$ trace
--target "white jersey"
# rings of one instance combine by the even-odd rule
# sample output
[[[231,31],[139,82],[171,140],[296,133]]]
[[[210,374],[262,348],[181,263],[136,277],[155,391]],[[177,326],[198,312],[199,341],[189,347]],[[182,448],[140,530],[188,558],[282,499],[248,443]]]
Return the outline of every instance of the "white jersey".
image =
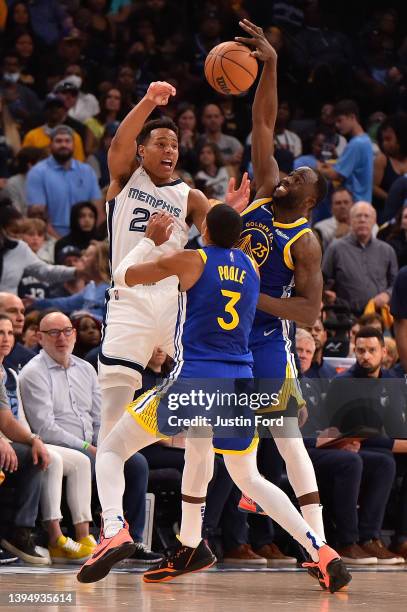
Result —
[[[107,202],[107,216],[111,258],[111,265],[113,286],[115,286],[114,272],[123,259],[144,237],[148,221],[153,214],[160,211],[165,211],[174,217],[174,226],[170,239],[159,247],[154,248],[150,256],[146,257],[146,261],[154,260],[158,257],[184,247],[188,239],[188,227],[186,222],[188,198],[190,187],[180,179],[158,186],[153,183],[143,167],[139,167],[133,174],[121,192],[113,199]]]

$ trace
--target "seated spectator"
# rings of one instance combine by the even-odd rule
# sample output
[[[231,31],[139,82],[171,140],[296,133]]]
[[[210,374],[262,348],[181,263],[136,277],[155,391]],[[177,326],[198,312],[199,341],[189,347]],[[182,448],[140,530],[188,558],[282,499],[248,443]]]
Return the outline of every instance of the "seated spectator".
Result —
[[[109,262],[108,251],[109,248],[107,242],[98,242],[94,241],[88,247],[83,254],[81,259],[85,262],[88,284],[80,291],[68,297],[58,297],[26,301],[32,308],[43,310],[49,308],[56,308],[65,313],[70,314],[75,311],[80,311],[85,310],[100,323],[103,317],[105,301],[105,293],[109,286],[110,282]],[[90,350],[90,346],[86,352]],[[82,353],[80,357],[86,353]]]
[[[210,197],[221,201],[225,200],[230,176],[224,164],[219,148],[213,143],[208,142],[201,147],[198,158],[198,166],[199,170],[194,177],[196,181],[204,181],[205,187],[205,193],[210,194]]]
[[[2,364],[5,356],[10,352],[14,342],[12,321],[5,315],[0,313],[0,453],[2,458],[0,468],[4,471],[6,478],[0,490],[0,500],[5,486],[12,486],[15,490],[13,525],[11,532],[2,533],[1,546],[12,554],[7,557],[0,548],[1,556],[6,563],[20,558],[27,563],[41,565],[48,565],[49,559],[41,554],[36,547],[33,536],[40,497],[43,472],[49,466],[49,455],[41,439],[36,435],[31,433],[17,421],[10,408],[4,382],[5,372]]]
[[[44,104],[45,123],[28,131],[25,136],[23,142],[23,147],[32,147],[40,149],[44,149],[48,155],[51,148],[51,135],[53,129],[60,125],[69,125],[63,122],[69,120],[63,102],[57,95],[51,94],[46,97]],[[77,131],[72,128],[73,146],[73,157],[79,161],[84,161],[85,157],[83,143],[81,138]]]
[[[87,158],[87,163],[93,168],[99,183],[100,188],[103,189],[109,185],[110,181],[110,176],[108,166],[108,152],[113,138],[120,124],[116,121],[111,123],[106,124],[103,135],[100,140],[98,148]]]
[[[97,234],[96,230],[97,226],[97,210],[94,204],[90,201],[84,201],[73,205],[70,214],[70,232],[65,236],[57,241],[55,245],[55,259],[57,260],[62,249],[67,246],[72,246],[81,251],[88,248],[92,240],[96,239]]]
[[[68,116],[86,125],[86,120],[92,118],[100,112],[99,102],[93,94],[89,93],[84,93],[81,89],[83,82],[83,72],[80,76],[76,74],[71,74],[67,76],[55,86],[54,91],[55,94],[64,96],[66,91],[70,91],[75,94],[75,102],[69,109]],[[80,73],[81,71],[80,65],[78,66]],[[72,89],[68,89],[70,85]]]
[[[382,453],[382,459],[391,453],[396,458],[398,474],[402,479],[396,528],[392,543],[391,550],[398,555],[407,558],[407,506],[406,486],[407,474],[405,458],[407,450],[406,399],[403,383],[381,366],[385,351],[383,336],[380,331],[370,327],[364,327],[356,335],[355,348],[356,364],[344,373],[338,375],[332,382],[325,401],[327,415],[331,426],[336,427],[342,432],[352,431],[356,434],[364,428],[368,428],[378,433],[362,441],[362,449]]]
[[[49,238],[46,232],[46,224],[43,220],[36,218],[31,218],[23,221],[20,228],[22,241],[24,240],[35,254],[43,261],[47,263],[54,263],[55,239]]]
[[[12,118],[17,124],[21,124],[25,121],[32,115],[40,111],[41,105],[37,95],[33,90],[20,82],[21,69],[22,69],[20,58],[16,52],[7,50],[3,57],[3,64],[2,77],[0,80],[0,86],[3,91],[4,96],[8,103],[8,109]]]
[[[26,184],[26,179],[28,171],[39,161],[46,157],[46,153],[41,149],[34,147],[24,147],[20,149],[15,158],[17,175],[15,174],[9,178],[3,192],[3,196],[10,198],[12,205],[20,211],[23,215],[27,215]]]
[[[279,101],[279,103],[275,127],[275,138],[276,148],[279,148],[290,151],[294,158],[299,157],[302,153],[302,144],[301,140],[297,134],[287,129],[291,116],[291,110],[289,102],[285,100]]]
[[[403,208],[407,200],[407,173],[395,180],[390,189],[385,205],[383,216],[383,221],[392,221]]]
[[[324,252],[335,238],[340,238],[348,234],[350,230],[350,211],[353,204],[353,198],[351,193],[344,187],[339,187],[332,193],[331,200],[331,206],[332,216],[317,223],[313,227],[321,237],[323,248]]]
[[[34,254],[27,244],[24,241],[11,239],[9,231],[11,222],[14,222],[16,213],[21,216],[16,209],[8,205],[0,206],[0,260],[2,264],[0,267],[0,291],[17,294],[18,286],[21,280],[24,275],[31,275],[47,282],[57,282],[73,280],[82,273],[73,268],[69,268],[65,266],[56,266],[47,264]]]
[[[90,351],[96,347],[99,347],[101,340],[101,322],[85,311],[79,311],[71,316],[72,325],[76,331],[76,340],[73,352],[77,357],[83,358]]]
[[[21,146],[21,141],[17,125],[11,116],[3,93],[0,89],[0,188],[5,185],[10,174],[12,157],[17,154]]]
[[[68,318],[60,312],[53,312],[44,316],[40,321],[38,339],[42,349],[20,373],[21,395],[26,416],[31,428],[40,435],[46,443],[69,448],[84,452],[90,458],[93,472],[96,454],[96,446],[100,423],[100,392],[95,371],[90,364],[72,354],[76,338],[76,332]],[[142,543],[145,515],[145,495],[148,477],[148,471],[145,459],[138,452],[125,463],[125,475],[127,483],[124,500],[130,532],[134,540],[139,543],[135,555],[146,562],[154,562],[161,558],[143,547]]]
[[[324,254],[322,268],[325,281],[335,297],[345,300],[356,315],[361,315],[370,299],[374,299],[375,306],[379,309],[389,303],[393,283],[397,273],[397,262],[394,250],[388,245],[373,237],[373,229],[376,219],[376,213],[372,205],[366,202],[358,202],[351,207],[350,216],[351,231],[348,235],[333,242]]]
[[[224,134],[222,128],[224,121],[224,116],[220,107],[216,104],[208,104],[203,107],[201,121],[204,128],[204,133],[199,139],[197,144],[198,148],[203,144],[209,142],[217,145],[222,155],[225,164],[239,167],[242,160],[243,146],[235,137]]]
[[[54,283],[50,286],[49,293],[51,298],[56,297],[68,297],[76,294],[83,290],[85,286],[85,275],[81,275],[80,277],[78,276],[72,280],[61,283]],[[56,263],[59,265],[65,265],[69,267],[76,267],[81,265],[81,251],[75,247],[71,246],[65,246],[60,252]]]
[[[382,223],[385,202],[388,196],[390,188],[397,179],[407,172],[407,115],[400,114],[391,116],[383,121],[378,130],[378,142],[381,152],[375,157],[374,164],[374,185],[373,190],[374,204],[378,214],[379,223]]]
[[[99,209],[102,220],[105,214],[102,210],[100,191],[94,171],[88,165],[73,159],[74,142],[72,130],[64,124],[53,129],[51,136],[51,155],[46,159],[40,162],[29,171],[27,178],[27,199],[29,207],[34,206],[47,210],[49,222],[49,232],[57,238],[69,233],[70,227],[69,222],[71,209],[74,204],[90,199]]]
[[[321,319],[318,317],[311,330],[311,334],[315,344],[315,349],[312,358],[311,366],[304,373],[307,378],[319,378],[322,392],[325,393],[329,385],[330,380],[332,380],[336,374],[336,370],[329,363],[325,362],[323,357],[324,347],[327,341],[327,333]],[[296,343],[298,346],[298,339]]]
[[[100,112],[85,121],[85,125],[88,127],[92,137],[86,148],[92,154],[97,150],[100,142],[105,132],[105,128],[109,124],[118,122],[122,119],[123,115],[121,108],[122,104],[121,103],[122,99],[120,91],[115,88],[111,88],[101,96],[100,105]]]
[[[322,106],[319,121],[316,128],[323,133],[325,137],[323,148],[323,156],[326,161],[330,159],[337,159],[343,152],[347,144],[346,138],[337,132],[335,122],[336,119],[335,114],[335,108],[333,104],[326,103]]]
[[[40,311],[32,311],[25,316],[24,324],[22,333],[21,338],[21,344],[26,348],[37,353],[38,349],[37,333],[38,329],[40,315]]]
[[[197,127],[197,120],[194,106],[184,103],[178,107],[175,120],[179,130],[179,153],[178,166],[183,169],[193,174],[197,171],[198,166],[197,145],[198,136]]]
[[[360,124],[358,107],[353,100],[344,100],[335,106],[336,126],[340,133],[351,138],[346,147],[336,163],[332,166],[327,163],[319,164],[318,169],[323,173],[325,177],[333,181],[340,181],[353,195],[356,201],[362,200],[370,203],[372,199],[373,169],[373,158],[372,143]]]
[[[361,565],[382,563],[394,565],[403,562],[401,558],[388,551],[381,542],[380,534],[385,510],[395,476],[395,463],[392,456],[360,448],[360,443],[351,439],[333,440],[333,430],[324,430],[328,421],[324,410],[321,389],[319,381],[307,379],[306,373],[310,368],[312,349],[312,336],[304,330],[298,330],[296,340],[297,352],[303,353],[300,362],[301,372],[306,376],[300,380],[308,411],[308,420],[302,428],[306,446],[314,467],[323,505],[330,519],[327,523],[334,523],[334,529],[331,537],[341,556],[348,565]],[[330,442],[331,446],[326,449],[325,445]],[[305,346],[309,351],[300,350]]]
[[[325,136],[322,132],[318,132],[308,137],[308,141],[304,147],[304,153],[298,157],[294,161],[294,170],[302,166],[306,166],[317,169],[317,162],[324,159],[322,154],[325,140]]]
[[[371,313],[367,314],[364,314],[358,319],[359,329],[363,327],[372,327],[376,329],[383,334],[384,332],[384,323],[382,317],[377,313]]]
[[[393,338],[386,336],[384,339],[385,347],[385,351],[382,360],[382,367],[387,370],[391,370],[397,364],[399,357],[396,342]]]
[[[394,220],[394,223],[389,224],[389,231],[386,233],[385,242],[392,246],[396,253],[399,269],[407,264],[407,202],[397,214]]]

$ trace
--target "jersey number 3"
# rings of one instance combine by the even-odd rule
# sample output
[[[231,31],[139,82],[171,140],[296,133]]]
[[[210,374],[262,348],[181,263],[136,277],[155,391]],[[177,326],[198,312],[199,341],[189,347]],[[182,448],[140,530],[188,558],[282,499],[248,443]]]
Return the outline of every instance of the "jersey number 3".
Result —
[[[130,221],[129,231],[144,232],[146,231],[147,223],[150,217],[150,213],[147,209],[141,208],[135,208],[132,213],[136,216]]]
[[[232,316],[230,321],[225,321],[224,318],[217,317],[217,321],[220,327],[225,330],[229,331],[235,329],[239,323],[240,319],[235,307],[241,296],[240,292],[236,292],[222,289],[221,291],[222,295],[230,299],[225,306],[225,312]]]

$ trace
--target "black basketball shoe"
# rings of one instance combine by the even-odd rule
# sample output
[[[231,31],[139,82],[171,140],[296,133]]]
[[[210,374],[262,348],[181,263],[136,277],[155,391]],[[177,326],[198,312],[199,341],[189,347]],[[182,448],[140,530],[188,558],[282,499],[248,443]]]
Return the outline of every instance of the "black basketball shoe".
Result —
[[[217,560],[203,539],[200,543],[196,548],[184,546],[180,543],[175,551],[168,557],[145,572],[143,578],[144,582],[160,582],[169,581],[179,576],[211,567],[215,564]]]

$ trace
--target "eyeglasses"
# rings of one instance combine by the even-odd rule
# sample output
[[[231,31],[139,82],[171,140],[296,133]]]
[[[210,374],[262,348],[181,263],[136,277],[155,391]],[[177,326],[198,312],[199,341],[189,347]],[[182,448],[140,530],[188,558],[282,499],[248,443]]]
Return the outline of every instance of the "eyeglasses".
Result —
[[[56,338],[57,338],[62,334],[67,337],[71,336],[74,332],[74,328],[72,327],[67,327],[63,329],[39,330],[42,333],[44,333],[51,337]]]

